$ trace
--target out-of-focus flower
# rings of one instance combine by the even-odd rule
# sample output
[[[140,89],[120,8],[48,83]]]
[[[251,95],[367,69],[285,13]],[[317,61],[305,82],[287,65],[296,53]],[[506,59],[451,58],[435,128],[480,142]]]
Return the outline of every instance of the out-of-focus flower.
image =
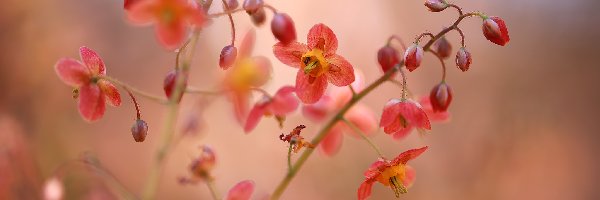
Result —
[[[431,130],[430,122],[426,113],[422,109],[420,104],[412,100],[407,100],[391,99],[385,106],[381,118],[380,123],[380,127],[384,127],[384,132],[388,134],[392,134],[395,139],[400,139],[406,137],[412,130],[412,128],[422,129],[427,130]]]
[[[195,26],[200,27],[206,22],[206,17],[201,7],[195,1],[181,0],[145,0],[134,3],[127,11],[128,17],[132,23],[140,25],[152,24],[156,24],[155,31],[159,41],[166,49],[171,50],[178,48],[184,41],[188,33],[188,28],[191,26]]]
[[[102,117],[105,111],[105,102],[113,106],[119,106],[121,103],[121,97],[116,87],[108,81],[100,78],[106,74],[106,69],[102,60],[96,52],[86,47],[80,47],[80,57],[83,63],[80,62],[71,58],[63,58],[58,61],[55,66],[56,72],[61,80],[68,85],[74,87],[76,95],[75,97],[79,99],[78,106],[81,116],[86,120],[90,122],[96,121]]]
[[[501,46],[505,46],[510,40],[509,34],[506,26],[504,20],[499,17],[495,16],[490,16],[492,17],[484,17],[483,23],[482,27],[484,35],[488,40],[496,44]]]
[[[388,45],[386,45],[379,50],[377,55],[378,61],[382,70],[384,73],[391,69],[397,64],[398,64],[400,60],[399,55],[396,49]]]
[[[452,46],[448,40],[443,36],[434,43],[434,48],[438,54],[438,55],[444,59],[448,58],[451,55],[452,51]]]
[[[52,177],[45,182],[43,188],[43,199],[46,200],[58,200],[63,199],[64,193],[64,189],[63,184],[60,179],[56,177]]]
[[[183,88],[187,88],[187,76],[185,75],[177,69],[170,71],[165,77],[164,81],[163,82],[163,87],[166,97],[170,99],[172,95],[175,90],[177,80],[180,76],[184,76],[183,79]],[[181,101],[182,97],[184,94],[183,90],[177,98],[177,102]]]
[[[429,120],[433,123],[433,122],[444,123],[449,122],[450,118],[450,114],[448,111],[444,111],[434,112],[434,110],[429,97],[425,96],[424,96],[419,99],[420,106],[421,105],[422,106],[422,110],[426,113]]]
[[[400,154],[392,160],[385,160],[381,159],[371,164],[368,170],[364,172],[365,180],[360,186],[357,193],[359,200],[367,199],[371,194],[371,190],[373,185],[376,181],[393,190],[397,199],[401,194],[408,193],[407,189],[411,187],[415,179],[416,174],[414,169],[406,164],[407,162],[416,158],[429,148],[426,146],[421,148],[408,150]]]
[[[205,145],[201,147],[202,151],[200,155],[192,161],[191,166],[190,164],[190,169],[195,178],[200,179],[204,179],[211,178],[210,173],[214,167],[216,163],[216,156],[214,150],[210,147]]]
[[[338,87],[350,85],[355,79],[352,65],[343,57],[336,54],[338,43],[336,36],[330,28],[323,24],[316,24],[309,30],[307,41],[307,45],[293,41],[287,44],[280,42],[274,45],[273,50],[276,57],[283,63],[295,68],[299,68],[296,79],[296,92],[300,100],[306,104],[312,104],[317,102],[324,95],[329,81]]]
[[[422,61],[423,53],[424,52],[422,47],[421,47],[416,43],[412,45],[405,51],[404,56],[405,65],[407,69],[411,72],[418,68],[420,65]]]
[[[279,120],[284,120],[286,115],[296,110],[299,104],[298,100],[294,94],[295,88],[291,86],[285,86],[280,88],[273,97],[265,96],[254,105],[249,114],[244,127],[245,132],[247,133],[253,130],[263,116],[269,116],[273,115]]]
[[[253,193],[254,192],[255,184],[252,180],[245,180],[238,183],[229,190],[226,196],[225,200],[249,200]]]

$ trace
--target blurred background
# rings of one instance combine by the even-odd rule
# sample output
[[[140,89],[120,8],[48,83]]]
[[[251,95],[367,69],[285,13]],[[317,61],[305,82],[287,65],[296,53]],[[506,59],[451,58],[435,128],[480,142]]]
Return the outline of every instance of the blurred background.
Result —
[[[446,61],[449,66],[448,82],[454,89],[451,123],[435,124],[430,134],[422,137],[415,133],[402,141],[394,141],[380,130],[373,139],[389,157],[408,149],[429,145],[430,150],[410,164],[417,169],[417,181],[403,199],[600,199],[597,188],[600,181],[600,139],[597,126],[600,98],[597,82],[600,74],[598,62],[600,27],[600,2],[595,0],[502,0],[453,0],[467,11],[475,10],[502,17],[508,25],[511,41],[505,48],[489,43],[481,34],[481,19],[466,19],[461,26],[467,37],[466,43],[473,56],[473,63],[467,74],[454,67],[453,58]],[[140,194],[158,146],[166,108],[149,100],[140,99],[143,117],[151,128],[145,143],[135,143],[129,130],[134,121],[135,112],[129,99],[122,92],[123,104],[117,108],[109,107],[101,120],[91,124],[81,119],[70,89],[60,81],[54,71],[53,65],[61,57],[78,58],[78,47],[87,46],[97,51],[106,63],[109,75],[156,95],[162,95],[163,76],[174,66],[174,53],[165,51],[157,42],[152,28],[131,26],[125,19],[122,0],[87,0],[32,1],[6,0],[0,10],[0,176],[0,199],[40,199],[43,181],[57,173],[58,168],[88,152],[135,194]],[[240,180],[253,179],[257,186],[253,197],[260,199],[272,192],[287,170],[286,163],[287,146],[276,138],[282,132],[287,132],[299,124],[306,124],[305,137],[311,138],[322,125],[309,122],[298,112],[287,119],[284,129],[279,129],[274,119],[264,119],[252,133],[246,135],[234,119],[228,101],[217,101],[204,110],[200,133],[182,139],[171,153],[159,186],[159,199],[207,199],[211,196],[204,184],[182,186],[177,181],[178,177],[189,176],[188,166],[202,144],[212,145],[217,154],[216,185],[222,194]],[[382,75],[376,60],[376,53],[392,33],[410,41],[423,31],[437,32],[454,21],[457,12],[429,13],[421,0],[400,1],[392,0],[354,1],[331,0],[267,1],[265,1],[294,18],[299,41],[304,41],[309,28],[320,21],[331,27],[339,39],[339,53],[365,73],[368,83]],[[312,156],[284,194],[283,199],[354,199],[364,171],[377,157],[365,142],[345,136],[343,147],[335,157],[327,157],[318,152]],[[201,34],[192,69],[190,85],[200,88],[212,88],[224,72],[217,66],[220,49],[229,43],[229,26],[226,16],[218,19]],[[65,199],[117,199],[98,175],[81,166],[64,169]],[[273,63],[274,75],[265,90],[273,92],[282,85],[292,84],[296,70],[277,61],[272,54],[273,39],[268,22],[257,29],[257,42],[254,54],[267,56]],[[422,67],[409,75],[409,87],[415,94],[426,94],[440,80],[440,63],[430,54],[426,54]],[[400,88],[386,83],[363,101],[379,115],[387,99],[400,96]],[[233,15],[240,35],[252,27],[250,19],[244,12]],[[371,199],[394,199],[393,191],[376,183]],[[180,122],[193,111],[197,96],[187,95],[183,102]],[[452,31],[447,37],[456,51],[459,44],[459,35]],[[216,0],[211,13],[220,12],[220,2]]]

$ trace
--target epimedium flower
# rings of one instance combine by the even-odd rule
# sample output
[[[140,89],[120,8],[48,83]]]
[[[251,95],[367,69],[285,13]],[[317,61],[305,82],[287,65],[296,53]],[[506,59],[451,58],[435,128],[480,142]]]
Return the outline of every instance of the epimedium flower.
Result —
[[[295,41],[292,41],[286,44],[279,42],[273,46],[273,51],[276,57],[283,63],[295,68],[299,68],[296,78],[296,92],[300,100],[306,104],[312,104],[317,102],[324,94],[329,82],[336,86],[346,86],[354,82],[354,70],[352,65],[343,57],[337,54],[338,42],[335,33],[327,26],[323,24],[315,24],[309,31],[307,38],[307,44],[303,44]]]
[[[285,86],[280,88],[273,97],[267,96],[266,95],[256,103],[250,111],[243,130],[247,133],[253,130],[260,121],[263,116],[269,116],[274,115],[276,119],[280,122],[280,127],[286,115],[296,110],[299,104],[298,100],[295,95],[295,87],[289,86]]]
[[[225,200],[249,200],[253,193],[254,192],[255,184],[252,180],[245,180],[238,183],[231,188],[228,192],[226,196]]]
[[[180,46],[184,41],[187,35],[188,27],[193,26],[202,26],[206,20],[205,14],[200,5],[198,5],[195,1],[183,0],[143,0],[130,5],[128,10],[127,8],[128,17],[132,23],[140,25],[156,24],[155,31],[159,41],[167,50],[172,50]]]
[[[74,97],[78,99],[78,108],[81,115],[84,119],[90,122],[96,121],[102,117],[105,111],[105,102],[113,106],[120,106],[121,102],[120,94],[117,88],[110,82],[100,78],[106,74],[105,64],[96,52],[84,46],[79,49],[81,62],[71,58],[61,58],[55,65],[55,71],[61,80],[68,85],[74,87]]]
[[[385,106],[381,118],[380,123],[380,127],[383,127],[386,134],[391,134],[396,139],[400,139],[405,137],[411,132],[413,128],[428,130],[431,130],[431,125],[429,119],[427,115],[423,110],[420,104],[412,100],[391,99]]]
[[[364,172],[365,178],[364,182],[360,186],[357,193],[359,200],[367,199],[371,194],[371,190],[374,183],[378,182],[387,187],[389,187],[393,190],[396,197],[397,197],[408,192],[407,189],[411,187],[415,179],[415,169],[407,165],[408,161],[415,159],[429,148],[426,146],[421,148],[408,150],[400,154],[392,160],[387,160],[381,159],[371,164],[368,170]]]

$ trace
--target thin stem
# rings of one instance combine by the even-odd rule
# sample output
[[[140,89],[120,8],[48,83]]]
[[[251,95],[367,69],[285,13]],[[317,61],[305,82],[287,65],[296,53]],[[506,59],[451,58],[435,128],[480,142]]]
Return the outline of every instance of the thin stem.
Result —
[[[358,102],[364,97],[376,88],[391,78],[399,68],[395,67],[388,71],[381,77],[355,96],[343,107],[340,110],[319,132],[311,142],[314,146],[318,146],[321,141],[326,137],[330,130],[344,115],[350,108]],[[314,151],[314,148],[307,148],[301,155],[294,164],[291,169],[278,185],[275,190],[272,194],[271,199],[279,199],[291,181],[302,167]],[[402,61],[396,66],[401,66],[405,63]]]
[[[214,179],[212,178],[208,178],[210,179],[206,180],[206,184],[214,200],[221,200],[221,198],[217,189],[215,185],[214,184]]]
[[[465,36],[462,30],[457,26],[453,29],[455,30],[460,34],[461,38],[461,43],[462,47],[465,47]]]
[[[425,32],[423,33],[416,37],[418,38],[415,39],[415,43],[419,43],[422,37],[428,36],[433,39],[435,37],[432,33],[428,32]]]
[[[231,13],[227,13],[228,17],[230,22],[232,35],[231,42],[231,46],[235,46],[236,31],[234,21]],[[224,13],[225,12],[229,10],[229,6],[226,0],[222,0],[223,5],[224,9]]]
[[[168,102],[165,98],[153,95],[145,92],[129,85],[114,78],[107,76],[101,76],[98,78],[106,80],[112,83],[121,87],[126,91],[130,91],[138,95],[154,101],[161,104],[165,104]]]
[[[396,85],[402,88],[403,88],[403,86],[402,82],[399,81],[394,79],[390,79],[389,82],[391,82]],[[413,96],[412,91],[411,93],[410,89],[406,88],[407,97],[410,98],[414,97]]]
[[[348,85],[348,86],[351,91],[353,96],[356,96],[357,92],[356,94],[356,91],[352,85]]]
[[[444,60],[436,51],[429,49],[428,52],[430,52],[438,58],[441,63],[442,69],[443,70],[442,77],[442,82],[445,82],[446,76],[446,66]]]
[[[463,14],[463,12],[462,8],[457,5],[453,4],[448,4],[449,7],[452,7],[456,9],[459,15],[460,16],[464,15]]]
[[[180,65],[180,57],[182,52],[186,49],[190,42],[190,40],[187,40],[178,50],[176,56],[175,68],[176,70],[179,69]]]
[[[185,91],[185,93],[199,94],[204,95],[213,95],[215,96],[223,94],[226,91],[220,90],[222,91],[216,90],[218,91],[211,91],[203,90],[190,86],[188,86]]]
[[[398,67],[401,75],[402,77],[402,100],[406,100],[406,95],[408,90],[407,87],[407,79],[406,75],[404,71],[401,67],[403,65],[399,65]]]
[[[482,16],[482,13],[477,12],[473,12],[471,13],[467,13],[460,16],[451,26],[446,28],[441,31],[430,40],[423,46],[423,50],[425,51],[429,49],[434,42],[443,36],[450,31],[456,28],[464,18],[474,16]]]
[[[403,49],[403,51],[406,51],[407,47],[405,43],[402,39],[402,38],[396,35],[393,35],[388,38],[387,45],[390,45],[393,39],[397,40],[399,42]]]
[[[139,105],[135,97],[130,90],[126,89],[125,89],[129,95],[132,100],[136,110],[136,116],[137,118],[135,119],[140,120],[141,118],[141,114],[140,110]]]
[[[342,121],[348,125],[351,129],[362,137],[375,151],[379,156],[380,158],[385,159],[385,157],[383,153],[381,151],[366,135],[366,134],[352,123],[346,119],[342,117]]]
[[[265,3],[264,5],[263,3],[263,7],[270,9],[273,13],[274,14],[278,13],[277,12],[277,11],[274,7],[270,5]]]
[[[288,174],[292,169],[292,165],[291,158],[293,147],[293,146],[291,143],[289,146],[287,158],[288,170]]]
[[[209,18],[215,18],[227,15],[232,14],[243,11],[246,11],[242,8],[238,8],[238,9],[231,10],[227,10],[223,12],[219,13],[215,13],[211,14],[208,15]]]

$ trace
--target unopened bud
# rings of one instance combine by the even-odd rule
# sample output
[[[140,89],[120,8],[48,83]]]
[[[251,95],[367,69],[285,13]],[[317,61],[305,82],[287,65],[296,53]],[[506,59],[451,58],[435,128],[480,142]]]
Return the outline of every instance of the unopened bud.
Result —
[[[434,112],[442,112],[446,111],[450,104],[452,100],[453,95],[452,94],[452,90],[446,83],[442,82],[434,87],[431,91],[430,96],[430,101]]]
[[[440,12],[446,9],[449,5],[443,1],[441,0],[426,0],[424,5],[432,12]]]
[[[394,48],[390,46],[385,46],[380,49],[379,50],[377,56],[380,66],[384,73],[391,69],[397,64],[399,63],[399,57],[398,53],[395,48]]]
[[[133,137],[136,142],[143,142],[145,139],[147,135],[148,129],[147,123],[143,120],[139,119],[138,118],[134,124],[133,124],[131,128],[131,132]]]
[[[434,44],[434,47],[439,56],[443,58],[444,59],[448,58],[451,55],[452,51],[452,47],[448,40],[444,37],[440,37]]]
[[[265,9],[261,7],[262,8],[260,8],[251,14],[250,15],[253,23],[257,26],[263,25],[266,20],[266,14]]]
[[[260,7],[261,8],[262,8],[264,4],[263,0],[245,0],[243,4],[243,8],[248,14],[252,14],[258,11]]]
[[[231,45],[228,45],[224,47],[221,52],[219,62],[220,67],[224,70],[226,70],[233,65],[236,59],[237,55],[237,49],[236,47]]]
[[[500,18],[495,16],[490,17],[484,18],[482,29],[483,29],[484,36],[490,41],[496,44],[501,46],[505,46],[510,40],[510,39],[507,28],[504,21]]]
[[[236,9],[239,5],[238,1],[236,0],[227,0],[225,1],[227,6],[226,5],[226,10],[232,10]]]
[[[273,16],[273,18],[271,24],[271,29],[273,34],[278,40],[284,44],[287,44],[295,40],[296,40],[296,32],[294,23],[290,16],[284,13],[278,13]]]
[[[456,65],[464,72],[468,70],[472,62],[472,58],[470,53],[467,51],[465,47],[461,47],[457,53],[456,58]]]
[[[423,49],[418,44],[414,44],[408,48],[405,53],[404,56],[405,65],[408,70],[412,72],[413,71],[419,67],[421,63],[423,55]]]
[[[171,97],[173,92],[175,92],[176,83],[177,81],[177,77],[181,75],[183,73],[181,73],[177,70],[171,70],[166,76],[164,80],[164,83],[163,88],[166,95],[169,100]],[[178,102],[181,101],[184,91],[182,91],[177,99]],[[182,88],[186,88],[187,86],[187,78],[183,77],[185,78],[184,83],[184,87]]]

